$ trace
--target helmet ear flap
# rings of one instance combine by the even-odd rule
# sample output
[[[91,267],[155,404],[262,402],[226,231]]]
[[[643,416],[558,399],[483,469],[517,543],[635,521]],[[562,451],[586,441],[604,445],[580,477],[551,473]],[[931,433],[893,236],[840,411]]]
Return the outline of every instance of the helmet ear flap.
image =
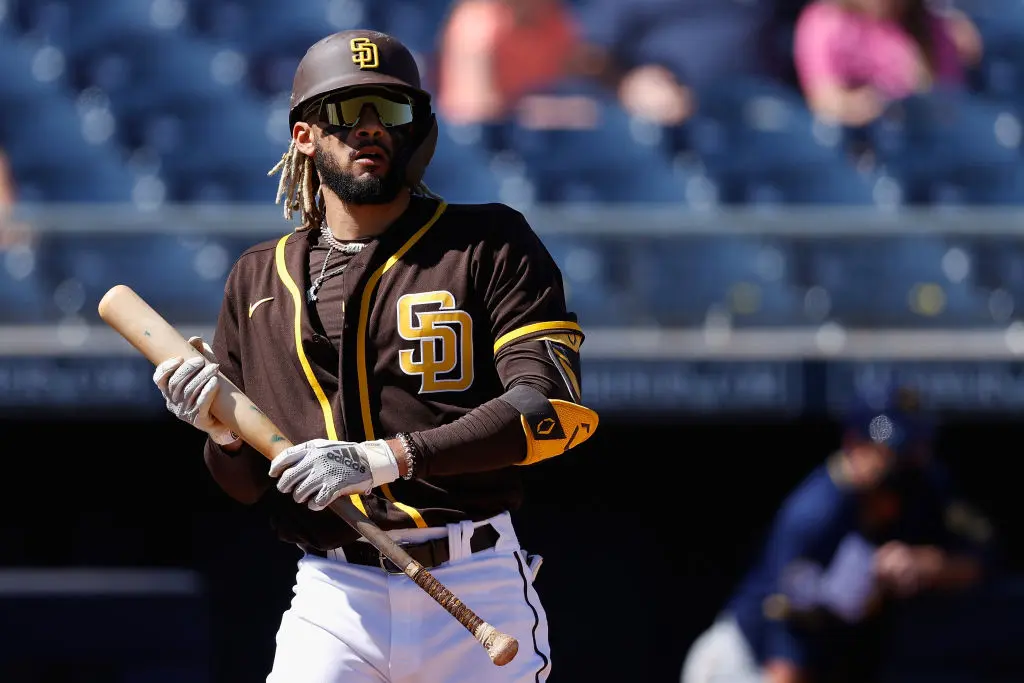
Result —
[[[406,181],[408,186],[414,188],[421,182],[427,167],[433,157],[436,147],[438,136],[438,126],[435,114],[431,113],[426,125],[426,132],[417,148],[412,153],[406,168]]]

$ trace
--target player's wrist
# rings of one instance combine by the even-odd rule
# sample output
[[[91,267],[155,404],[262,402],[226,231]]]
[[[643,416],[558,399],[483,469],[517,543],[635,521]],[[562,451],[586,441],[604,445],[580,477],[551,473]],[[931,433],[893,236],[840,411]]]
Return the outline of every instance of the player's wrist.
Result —
[[[399,460],[393,447],[386,440],[376,440],[362,443],[363,450],[372,478],[372,488],[395,481],[400,475],[400,469]]]
[[[399,433],[395,436],[394,440],[398,442],[400,451],[402,455],[399,460],[402,465],[400,476],[405,480],[409,480],[415,477],[417,473],[417,466],[419,462],[419,452],[409,433]]]

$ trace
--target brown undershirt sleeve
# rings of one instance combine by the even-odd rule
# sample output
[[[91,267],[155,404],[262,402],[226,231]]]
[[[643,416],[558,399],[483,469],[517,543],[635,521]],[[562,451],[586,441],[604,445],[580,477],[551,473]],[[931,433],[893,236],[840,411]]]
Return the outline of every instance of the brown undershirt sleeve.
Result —
[[[204,450],[204,461],[214,481],[232,498],[246,505],[254,504],[272,485],[273,480],[269,475],[269,462],[263,455],[247,444],[243,444],[237,451],[227,451],[208,438]]]
[[[513,464],[524,459],[526,454],[525,433],[521,425],[519,411],[501,399],[496,398],[481,405],[453,423],[409,435],[418,451],[419,458],[415,465],[415,474],[418,478],[433,475],[448,475],[497,469]]]
[[[504,468],[523,461],[527,454],[526,434],[519,409],[498,397],[482,404],[454,422],[410,435],[419,455],[414,476],[423,477],[487,471]],[[557,370],[539,342],[524,342],[503,352],[497,363],[500,375],[511,379],[505,381],[506,390],[523,385],[532,387],[548,398],[571,400],[569,393]]]

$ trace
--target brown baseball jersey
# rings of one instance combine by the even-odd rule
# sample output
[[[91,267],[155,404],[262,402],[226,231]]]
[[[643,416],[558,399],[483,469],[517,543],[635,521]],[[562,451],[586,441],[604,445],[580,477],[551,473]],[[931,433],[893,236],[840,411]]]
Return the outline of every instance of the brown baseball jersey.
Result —
[[[579,347],[584,337],[575,315],[566,310],[561,274],[545,247],[520,213],[502,204],[456,205],[414,195],[407,211],[386,231],[349,258],[330,295],[315,304],[307,298],[312,272],[311,252],[319,243],[319,230],[294,232],[252,247],[239,258],[229,275],[213,345],[223,373],[240,387],[295,444],[315,438],[355,441],[389,438],[399,432],[424,433],[452,423],[521,382],[547,387],[549,397],[579,403]],[[466,519],[481,519],[519,506],[522,495],[518,466],[526,456],[523,427],[517,425],[516,448],[463,450],[456,456],[439,453],[418,463],[414,480],[398,480],[352,500],[382,528],[437,526]],[[331,548],[356,539],[356,534],[330,512],[314,513],[294,502],[277,500],[273,507],[291,504],[290,515],[313,517],[333,528]],[[263,458],[246,446],[236,457]],[[208,441],[208,463],[211,449],[225,454]],[[545,339],[551,354],[537,345]]]

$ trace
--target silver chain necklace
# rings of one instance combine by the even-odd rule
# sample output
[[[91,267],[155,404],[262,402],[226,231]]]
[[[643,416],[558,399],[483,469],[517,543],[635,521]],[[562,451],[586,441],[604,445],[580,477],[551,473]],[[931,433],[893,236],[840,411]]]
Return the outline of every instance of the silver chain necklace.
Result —
[[[310,303],[318,301],[317,293],[326,280],[345,271],[345,264],[327,274],[327,267],[331,256],[334,250],[347,254],[353,255],[359,253],[366,245],[360,242],[344,243],[336,239],[325,223],[321,225],[320,229],[322,238],[328,243],[329,248],[324,260],[320,274],[313,282],[307,293],[307,301]]]

